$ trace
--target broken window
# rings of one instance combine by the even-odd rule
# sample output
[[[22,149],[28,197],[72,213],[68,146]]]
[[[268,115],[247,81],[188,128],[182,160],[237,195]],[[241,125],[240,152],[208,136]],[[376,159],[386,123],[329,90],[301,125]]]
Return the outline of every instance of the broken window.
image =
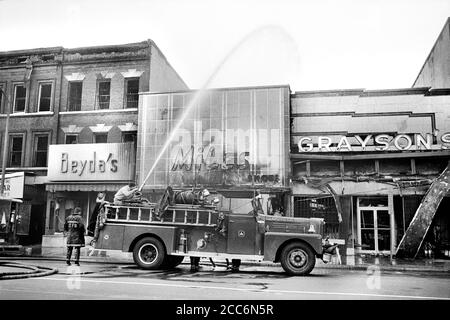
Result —
[[[69,98],[68,111],[80,111],[81,109],[82,93],[82,82],[78,81],[76,82],[69,82]]]
[[[138,96],[139,90],[139,78],[129,78],[131,79],[126,79],[126,108],[137,108],[138,106],[138,100],[139,94]]]

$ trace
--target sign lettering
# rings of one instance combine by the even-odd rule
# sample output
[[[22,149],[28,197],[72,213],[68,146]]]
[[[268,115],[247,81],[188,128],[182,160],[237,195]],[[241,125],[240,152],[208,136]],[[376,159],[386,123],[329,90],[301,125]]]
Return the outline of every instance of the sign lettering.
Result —
[[[433,143],[433,134],[429,133],[424,135],[417,133],[413,134],[401,134],[393,136],[388,134],[370,135],[363,137],[359,135],[334,137],[334,143],[331,137],[326,136],[310,137],[306,136],[299,139],[297,143],[299,152],[331,152],[335,151],[340,152],[371,151],[402,151],[425,150],[445,150],[450,149],[450,133],[445,133],[440,136],[437,143]]]

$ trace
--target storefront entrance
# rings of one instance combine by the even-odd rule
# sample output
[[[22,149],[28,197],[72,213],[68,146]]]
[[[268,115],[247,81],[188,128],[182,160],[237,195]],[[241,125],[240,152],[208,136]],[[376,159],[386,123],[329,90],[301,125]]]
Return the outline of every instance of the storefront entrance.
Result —
[[[372,197],[370,198],[358,198],[357,214],[358,228],[358,242],[360,245],[360,252],[363,253],[388,254],[390,252],[391,238],[390,218],[388,206],[388,201],[387,197]]]

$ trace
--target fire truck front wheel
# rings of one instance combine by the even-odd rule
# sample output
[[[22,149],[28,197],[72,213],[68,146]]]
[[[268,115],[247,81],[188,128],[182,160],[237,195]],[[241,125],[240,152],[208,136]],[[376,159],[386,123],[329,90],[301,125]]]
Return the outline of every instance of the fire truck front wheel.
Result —
[[[151,270],[160,269],[165,259],[166,255],[165,249],[162,243],[158,239],[151,237],[147,237],[138,241],[134,247],[133,252],[133,258],[135,262],[140,268],[145,269]]]
[[[307,244],[300,242],[294,242],[288,244],[283,248],[281,253],[280,260],[282,266],[286,273],[296,276],[301,276],[309,274],[313,269],[315,265],[315,255],[313,251]]]

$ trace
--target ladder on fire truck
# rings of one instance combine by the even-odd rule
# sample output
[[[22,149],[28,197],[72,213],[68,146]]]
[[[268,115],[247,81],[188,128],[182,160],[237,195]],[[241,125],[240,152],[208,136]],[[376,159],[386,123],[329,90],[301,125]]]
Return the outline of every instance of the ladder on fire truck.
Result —
[[[186,225],[193,225],[213,227],[217,226],[215,222],[219,213],[212,208],[195,205],[174,205],[167,208],[161,217],[157,218],[155,214],[155,205],[143,206],[111,205],[105,205],[107,212],[107,218],[106,222],[121,223],[157,224]]]

